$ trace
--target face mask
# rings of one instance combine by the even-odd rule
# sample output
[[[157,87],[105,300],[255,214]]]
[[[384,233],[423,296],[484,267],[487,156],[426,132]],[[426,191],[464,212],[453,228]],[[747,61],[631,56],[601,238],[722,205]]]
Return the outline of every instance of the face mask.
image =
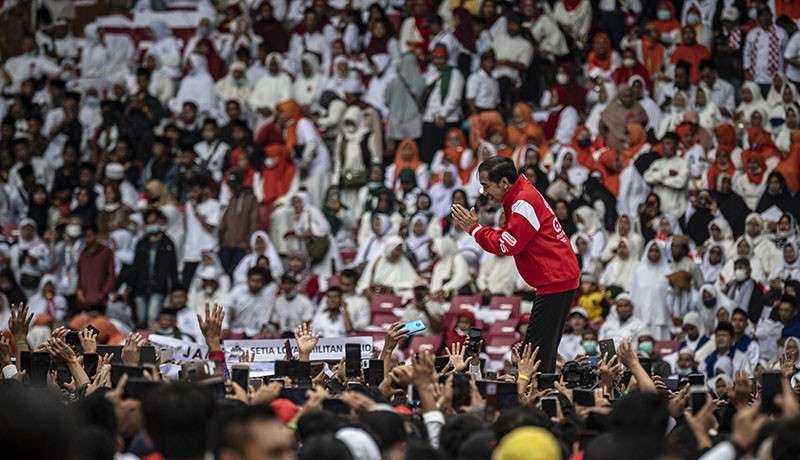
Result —
[[[714,308],[712,307],[716,306],[717,300],[716,298],[713,298],[709,299],[705,299],[702,301],[705,307],[710,308]]]
[[[207,141],[209,142],[214,139],[215,135],[215,132],[211,130],[204,130],[202,133],[202,137]]]
[[[556,78],[557,83],[561,85],[566,85],[569,81],[569,77],[567,74],[563,73],[557,73]]]
[[[647,341],[643,342],[640,342],[638,347],[640,352],[644,354],[649,355],[652,353],[654,345],[653,342]]]
[[[744,269],[736,269],[735,272],[735,277],[737,281],[743,281],[747,279],[748,275],[747,276],[747,271]]]
[[[287,300],[291,301],[295,298],[297,297],[297,293],[292,291],[284,293]]]
[[[204,286],[204,291],[207,296],[212,296],[216,289],[212,286],[206,286],[205,288]]]
[[[657,16],[659,20],[664,21],[666,21],[670,19],[671,15],[670,11],[667,9],[659,9],[657,12]]]
[[[591,144],[591,139],[587,138],[581,138],[580,140],[579,138],[577,143],[580,147],[585,148],[589,147]]]
[[[624,58],[623,61],[623,66],[627,68],[631,68],[634,66],[635,62],[636,61],[632,58]]]
[[[67,225],[65,230],[67,235],[72,238],[76,238],[80,237],[81,233],[81,226],[76,224],[71,224]]]
[[[160,231],[160,226],[157,224],[149,224],[145,226],[145,232],[152,234],[157,233]]]
[[[113,212],[119,208],[121,204],[117,203],[110,203],[105,205],[104,206],[104,210],[108,212]]]
[[[692,373],[692,369],[691,368],[687,368],[677,367],[676,372],[679,376],[686,376]]]
[[[700,16],[695,13],[691,13],[687,15],[687,22],[690,24],[695,25],[700,23]]]
[[[586,353],[592,355],[596,353],[597,351],[597,342],[593,340],[585,340],[581,343],[583,348]]]
[[[758,15],[758,11],[757,8],[750,8],[748,12],[748,14],[749,18],[754,20],[757,19]]]

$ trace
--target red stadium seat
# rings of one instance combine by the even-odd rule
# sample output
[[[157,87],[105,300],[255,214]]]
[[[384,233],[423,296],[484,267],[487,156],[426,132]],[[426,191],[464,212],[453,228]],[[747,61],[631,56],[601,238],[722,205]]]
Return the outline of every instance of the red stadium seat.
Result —
[[[516,319],[507,320],[497,321],[491,325],[487,333],[488,336],[513,335],[512,336],[516,334],[516,329],[518,322]]]
[[[373,343],[377,342],[384,341],[387,334],[384,330],[359,330],[354,332],[350,335],[354,337],[363,336],[368,337],[372,337]]]
[[[495,310],[507,310],[511,311],[510,318],[517,318],[520,316],[521,298],[517,296],[496,296],[491,298],[490,309]]]
[[[454,296],[451,301],[449,311],[454,312],[463,309],[472,309],[480,307],[481,303],[481,296]]]
[[[432,354],[436,354],[441,344],[442,339],[440,335],[434,336],[416,336],[412,337],[409,347],[409,352],[417,352],[427,350],[431,352]]]
[[[657,354],[662,357],[679,351],[680,341],[657,341],[654,346],[654,349]]]
[[[395,308],[399,308],[402,304],[402,298],[398,296],[392,295],[372,295],[371,302],[370,306],[373,313],[384,312],[391,312]]]
[[[387,331],[389,327],[392,323],[399,321],[399,318],[390,311],[382,311],[378,312],[373,312],[371,324],[374,326],[378,326]]]
[[[495,336],[488,336],[485,343],[487,347],[509,347],[518,342],[518,339],[516,335],[499,335]]]

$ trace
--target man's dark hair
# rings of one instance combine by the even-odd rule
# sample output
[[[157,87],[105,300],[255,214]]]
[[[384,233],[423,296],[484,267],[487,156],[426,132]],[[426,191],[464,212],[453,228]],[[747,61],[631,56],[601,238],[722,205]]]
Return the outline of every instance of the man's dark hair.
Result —
[[[206,450],[206,424],[214,412],[215,403],[210,391],[195,384],[184,382],[175,382],[158,388],[148,395],[141,404],[145,428],[155,447],[166,459],[202,457]]]
[[[796,419],[782,422],[778,425],[774,433],[774,438],[772,446],[772,459],[777,460],[790,460],[800,458],[800,437],[797,436],[798,430],[800,430],[800,420]]]
[[[145,211],[143,218],[146,223],[150,217],[151,216],[155,216],[156,220],[159,220],[166,219],[164,213],[160,210],[156,208],[150,208]]]
[[[489,49],[481,54],[480,57],[480,61],[481,63],[489,59],[495,59],[495,54],[493,50]]]
[[[143,67],[139,67],[137,70],[137,77],[140,77],[151,78],[151,71]]]
[[[670,132],[665,133],[662,138],[661,140],[662,142],[665,140],[669,139],[675,142],[675,143],[679,143],[680,139],[677,133],[673,131],[668,131]]]
[[[714,71],[716,71],[716,66],[713,60],[711,59],[704,59],[700,61],[699,69],[702,70],[700,71],[707,69]]]
[[[305,444],[307,440],[327,434],[333,434],[339,427],[339,422],[337,418],[332,412],[325,410],[313,410],[302,415],[297,422],[297,433],[300,440]]]
[[[245,446],[252,441],[248,425],[253,422],[266,421],[275,421],[279,423],[270,407],[265,405],[258,405],[254,406],[230,406],[217,413],[219,426],[216,426],[218,438],[212,447],[216,455],[223,449],[229,449],[243,454]]]
[[[351,269],[345,269],[340,273],[340,277],[345,277],[349,278],[354,279],[354,280],[358,278],[358,276],[355,270]]]
[[[676,70],[681,69],[687,72],[688,73],[690,73],[691,69],[691,64],[688,62],[684,60],[680,60],[675,64]]]
[[[736,259],[734,263],[734,267],[739,266],[743,266],[747,268],[751,267],[750,263],[748,259],[744,257],[739,257],[741,258]]]
[[[384,452],[390,449],[396,445],[407,440],[407,435],[402,417],[393,411],[371,411],[362,415],[360,419],[369,429],[380,449]]]
[[[735,307],[731,315],[731,319],[732,318],[737,315],[744,316],[746,320],[748,317],[748,313],[743,309],[739,307]]]
[[[479,167],[479,172],[487,172],[490,181],[497,183],[504,177],[511,183],[517,182],[518,174],[514,162],[510,158],[500,157],[493,157],[481,163]]]
[[[796,297],[788,294],[783,294],[780,299],[780,303],[786,303],[790,304],[793,308],[797,309],[797,301]]]
[[[260,275],[266,283],[267,279],[271,279],[271,275],[268,274],[263,268],[256,266],[251,268],[247,271],[247,275],[248,279],[251,276],[256,275]]]
[[[339,286],[331,286],[327,291],[327,292],[329,295],[332,291],[341,295],[343,291],[342,290]]]
[[[512,431],[517,428],[529,426],[550,429],[551,425],[549,417],[540,409],[533,407],[523,407],[502,411],[492,426],[495,435],[495,439],[499,440]]]
[[[94,221],[90,221],[92,222],[84,222],[82,225],[82,230],[83,232],[90,231],[95,234],[99,233],[99,228],[96,222]]]
[[[330,434],[313,437],[304,442],[298,453],[298,460],[350,460],[353,458],[346,444],[342,441]]]
[[[74,421],[70,418],[64,406],[46,391],[30,390],[12,379],[0,380],[0,442],[3,458],[14,459],[47,460],[57,458],[66,458],[75,443]]]
[[[442,428],[440,436],[440,449],[450,458],[456,458],[462,444],[475,433],[485,429],[483,422],[478,418],[471,414],[459,414],[447,420],[447,422]]]
[[[427,20],[429,24],[437,24],[441,26],[443,25],[443,20],[441,16],[438,14],[435,13],[428,15]]]
[[[726,332],[730,334],[732,337],[734,334],[734,330],[732,325],[728,322],[720,322],[715,329],[715,334],[718,332]]]

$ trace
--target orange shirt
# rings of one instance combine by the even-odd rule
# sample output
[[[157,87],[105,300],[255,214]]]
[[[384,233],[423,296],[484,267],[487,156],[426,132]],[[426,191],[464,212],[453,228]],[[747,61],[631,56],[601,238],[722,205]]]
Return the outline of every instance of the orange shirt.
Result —
[[[694,45],[679,45],[673,53],[671,60],[673,64],[682,60],[691,64],[691,71],[690,76],[693,84],[698,84],[700,77],[700,71],[699,67],[702,60],[710,58],[710,51],[703,45],[696,44]]]

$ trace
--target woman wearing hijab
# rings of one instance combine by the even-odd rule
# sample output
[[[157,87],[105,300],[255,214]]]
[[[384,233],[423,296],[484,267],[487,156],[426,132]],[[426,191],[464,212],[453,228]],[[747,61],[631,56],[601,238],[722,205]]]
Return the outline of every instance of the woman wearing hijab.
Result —
[[[588,53],[584,67],[584,75],[599,75],[605,80],[611,80],[611,75],[621,64],[621,59],[619,54],[611,48],[611,41],[607,33],[603,32],[597,32],[593,38],[591,51]]]
[[[690,108],[690,97],[683,91],[676,91],[673,97],[668,109],[663,115],[656,134],[658,138],[662,138],[667,132],[674,131],[684,122],[684,116]]]
[[[392,191],[384,187],[380,187],[375,193],[374,197],[371,197],[364,205],[364,211],[361,215],[357,239],[360,244],[370,238],[372,234],[371,226],[373,214],[385,214],[389,216],[392,225],[390,233],[397,235],[404,217],[396,210],[396,198]]]
[[[546,190],[546,195],[554,200],[563,199],[569,201],[574,200],[582,194],[583,190],[583,185],[589,177],[589,170],[579,164],[576,160],[577,154],[571,147],[563,147],[558,152],[554,166],[548,174],[550,184]]]
[[[606,241],[606,237],[601,220],[596,210],[588,206],[582,206],[574,211],[573,216],[576,225],[579,232],[585,233],[590,240],[590,254],[593,259],[599,260]]]
[[[420,153],[416,142],[412,139],[404,139],[397,147],[394,162],[386,169],[385,178],[385,186],[390,189],[397,191],[400,185],[399,180],[400,172],[404,169],[408,168],[415,172],[418,186],[422,189],[428,189],[429,179],[428,167],[420,158]]]
[[[734,236],[730,226],[724,217],[718,217],[709,222],[707,226],[709,237],[703,244],[703,252],[715,244],[721,246],[726,254],[730,254],[734,247]]]
[[[705,250],[700,268],[703,277],[704,283],[715,283],[720,282],[720,275],[726,263],[726,251],[724,246],[717,242],[711,242]]]
[[[308,255],[309,261],[309,268],[315,275],[324,276],[331,275],[335,265],[337,267],[341,266],[340,256],[333,237],[329,223],[320,209],[310,203],[309,196],[303,192],[298,192],[291,198],[291,205],[293,210],[292,219],[292,234],[299,244],[296,252],[301,252]]]
[[[753,113],[757,111],[768,113],[769,107],[763,98],[759,87],[754,81],[745,81],[742,86],[741,93],[741,101],[739,105],[736,109],[734,119],[747,124],[751,119]]]
[[[389,20],[386,16],[370,22],[368,31],[365,35],[363,40],[364,46],[364,52],[370,59],[379,54],[387,54],[391,56],[393,60],[398,60],[400,56],[400,49],[398,40],[393,35],[393,29]]]
[[[298,168],[300,181],[300,186],[306,186],[312,204],[321,204],[330,179],[330,172],[331,164],[329,151],[312,121],[303,116],[301,107],[296,101],[288,100],[278,104],[277,109],[283,130],[286,148],[299,160]]]
[[[651,331],[662,336],[668,335],[670,325],[666,302],[667,293],[670,288],[666,277],[671,272],[663,243],[656,241],[650,241],[645,247],[638,266],[631,279],[631,298],[634,308],[634,316],[644,322]]]
[[[273,120],[277,105],[281,102],[291,99],[292,82],[291,78],[283,69],[283,61],[281,55],[276,52],[272,52],[265,58],[266,73],[255,82],[249,101],[250,108],[253,113],[259,113],[261,122],[257,125],[260,125]]]
[[[800,189],[800,129],[792,129],[790,136],[790,142],[788,151],[782,151],[781,160],[775,168],[775,171],[781,174],[784,178],[786,182],[786,186],[790,193],[796,194]],[[795,116],[800,116],[800,108],[794,104],[791,108],[787,108],[787,114],[789,110],[794,110]]]
[[[452,165],[445,167],[442,176],[442,180],[431,186],[428,192],[431,198],[432,205],[431,208],[434,214],[440,218],[445,218],[451,215],[450,209],[452,204],[452,196],[456,191],[461,190],[462,185],[459,177],[457,168]]]
[[[176,114],[180,112],[186,102],[193,102],[200,113],[216,114],[217,104],[217,99],[214,90],[214,81],[207,68],[207,62],[205,58],[199,54],[195,53],[190,55],[185,64],[186,74],[181,80],[177,93],[174,99],[170,101],[169,106],[170,110]]]
[[[372,215],[371,224],[372,234],[367,241],[363,241],[358,246],[358,250],[352,264],[356,267],[362,268],[371,260],[380,256],[383,252],[386,240],[391,236],[390,232],[392,228],[391,221],[388,215],[384,214],[376,213]]]
[[[624,291],[629,291],[631,287],[631,280],[639,264],[639,255],[637,251],[634,251],[628,239],[624,237],[619,238],[615,249],[615,253],[604,269],[599,279],[599,283],[601,287],[617,286]]]
[[[369,296],[378,293],[393,293],[401,296],[410,295],[413,284],[417,274],[413,266],[402,251],[403,240],[398,236],[391,236],[385,240],[383,252],[381,256],[369,260],[357,284],[356,292]]]
[[[581,273],[588,273],[594,275],[600,271],[601,265],[598,260],[591,257],[591,239],[584,233],[580,232],[576,231],[570,238],[572,248],[577,257]]]
[[[282,275],[284,271],[283,264],[279,255],[269,236],[266,232],[260,230],[253,233],[250,238],[250,253],[245,256],[239,263],[234,270],[232,279],[234,285],[239,285],[247,282],[247,274],[250,269],[256,266],[258,259],[263,256],[268,258],[270,272],[273,277],[278,277]]]
[[[795,217],[789,213],[784,213],[779,219],[776,225],[775,233],[772,238],[773,243],[779,248],[781,248],[788,242],[797,242],[798,236],[798,229]]]
[[[589,34],[592,22],[592,8],[590,0],[560,0],[555,3],[552,13],[553,19],[564,28],[572,39],[577,45],[579,49],[584,49],[587,45],[585,41]]]
[[[755,212],[761,213],[769,209],[774,206],[786,213],[791,213],[796,216],[800,213],[798,207],[800,204],[796,198],[791,195],[786,185],[786,181],[780,173],[773,171],[767,176],[766,187],[755,208]]]
[[[385,88],[384,97],[389,114],[386,135],[390,142],[390,148],[398,141],[405,139],[418,139],[422,133],[422,108],[420,100],[426,88],[425,81],[420,71],[416,56],[412,53],[406,53],[401,56],[396,76]]]
[[[616,252],[619,241],[624,237],[627,241],[627,248],[634,258],[638,259],[644,246],[644,241],[639,228],[639,223],[636,218],[626,214],[620,214],[617,218],[615,225],[615,231],[610,234],[599,259],[604,263],[610,261]]]
[[[732,157],[737,156],[741,162],[741,150],[736,144],[736,132],[734,127],[727,123],[718,125],[714,129],[715,136],[717,141],[715,150],[709,153],[709,158],[714,158],[705,176],[701,186],[713,192],[716,188],[717,184],[717,178],[720,173],[726,173],[729,177],[733,177],[737,171],[737,167]]]
[[[765,161],[761,155],[756,154],[746,155],[743,152],[743,160],[745,173],[736,177],[733,181],[732,186],[733,191],[742,198],[750,210],[755,210],[759,200],[766,188],[769,170]]]
[[[783,266],[780,273],[782,279],[800,279],[800,248],[796,240],[788,241],[784,244],[782,249],[783,255]]]
[[[745,258],[749,259],[751,271],[751,278],[759,283],[765,282],[767,275],[770,271],[762,265],[762,259],[759,255],[755,253],[753,245],[743,236],[736,241],[733,248],[733,252],[725,255],[727,260],[720,274],[720,280],[723,284],[735,280],[735,261],[740,258]]]
[[[477,166],[473,152],[468,146],[466,139],[462,131],[458,128],[451,128],[447,133],[445,138],[444,147],[435,153],[431,165],[431,171],[434,175],[432,182],[436,182],[441,179],[441,176],[447,166],[452,165],[456,166],[461,182],[466,183],[469,179],[472,170]]]
[[[739,195],[732,191],[732,181],[731,176],[725,172],[719,172],[716,177],[716,187],[711,191],[712,197],[722,215],[731,226],[734,238],[743,235],[745,218],[750,212],[745,202]]]
[[[332,182],[340,187],[342,200],[348,208],[353,209],[358,207],[358,196],[360,188],[366,185],[368,181],[368,168],[373,164],[379,164],[382,160],[381,153],[373,150],[369,142],[370,130],[365,126],[361,110],[356,106],[349,106],[342,115],[341,126],[334,146]]]
[[[432,239],[428,231],[430,223],[430,217],[423,213],[416,213],[410,220],[408,226],[408,234],[404,241],[405,251],[417,271],[421,273],[426,273],[430,271],[433,261],[433,255],[431,249]]]
[[[301,56],[300,71],[292,85],[292,98],[305,108],[311,108],[318,100],[323,91],[322,78],[320,71],[320,63],[319,58],[315,53],[306,52]]]
[[[800,128],[800,106],[792,102],[787,104],[774,107],[770,115],[771,124],[777,118],[777,122],[784,120],[777,128],[773,126],[773,137],[775,145],[781,153],[781,164],[786,160],[787,154],[791,152],[792,142],[792,134]],[[798,174],[795,170],[793,174]],[[795,164],[797,160],[795,157]]]
[[[670,44],[678,42],[680,38],[681,24],[676,18],[675,7],[671,1],[661,0],[658,4],[656,11],[656,19],[648,23],[648,27],[654,29],[658,34],[657,39],[665,43]]]
[[[30,314],[34,315],[34,324],[39,318],[44,317],[56,322],[64,320],[67,312],[67,303],[65,298],[56,292],[57,282],[54,276],[50,275],[44,275],[41,279],[36,293],[28,300],[27,304]]]
[[[433,267],[430,288],[431,293],[435,298],[442,299],[448,299],[455,295],[463,294],[467,294],[472,277],[467,262],[459,252],[455,241],[448,237],[440,237],[433,240],[432,246],[435,256],[435,262]]]
[[[148,49],[148,53],[154,55],[160,64],[160,68],[172,78],[178,78],[181,74],[180,70],[181,60],[181,43],[172,34],[171,28],[163,21],[158,20],[153,22],[149,25],[152,37],[152,43]]]

